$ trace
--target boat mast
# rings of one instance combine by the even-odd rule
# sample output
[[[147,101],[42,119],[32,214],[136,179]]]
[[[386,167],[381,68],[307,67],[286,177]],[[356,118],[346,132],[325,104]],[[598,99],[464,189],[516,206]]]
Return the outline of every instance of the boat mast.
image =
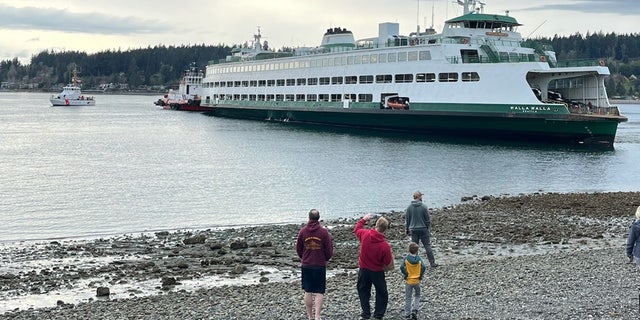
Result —
[[[457,0],[456,3],[461,6],[463,6],[463,13],[464,15],[475,12],[475,11],[479,11],[479,13],[483,13],[484,5],[486,5],[486,3],[476,0]],[[479,5],[479,8],[476,7]]]

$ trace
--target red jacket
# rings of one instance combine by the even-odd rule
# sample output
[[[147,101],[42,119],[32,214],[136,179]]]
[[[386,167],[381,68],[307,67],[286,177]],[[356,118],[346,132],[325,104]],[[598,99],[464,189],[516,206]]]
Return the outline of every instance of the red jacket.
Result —
[[[309,220],[306,226],[301,229],[298,235],[296,243],[296,250],[297,254],[301,259],[302,266],[326,266],[333,253],[333,247],[331,235],[325,228],[321,227],[319,221]]]
[[[359,268],[374,271],[384,271],[384,267],[392,263],[392,256],[390,244],[386,241],[385,236],[374,228],[366,229],[364,227],[367,221],[360,219],[353,230],[360,243],[359,264]]]

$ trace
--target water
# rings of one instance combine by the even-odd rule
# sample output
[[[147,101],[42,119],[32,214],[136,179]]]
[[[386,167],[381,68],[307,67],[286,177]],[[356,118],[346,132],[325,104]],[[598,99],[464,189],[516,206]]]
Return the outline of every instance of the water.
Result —
[[[209,117],[196,113],[162,110],[152,104],[156,96],[98,95],[96,107],[49,107],[48,94],[1,92],[0,97],[0,241],[9,241],[98,236],[163,230],[208,228],[220,226],[274,223],[305,222],[308,209],[318,208],[324,219],[358,216],[364,213],[406,209],[414,190],[425,192],[425,202],[433,208],[459,203],[462,196],[552,192],[640,191],[640,105],[620,105],[629,121],[620,125],[614,150],[602,151],[572,149],[568,147],[436,140],[397,134],[372,134],[349,130],[334,130]]]

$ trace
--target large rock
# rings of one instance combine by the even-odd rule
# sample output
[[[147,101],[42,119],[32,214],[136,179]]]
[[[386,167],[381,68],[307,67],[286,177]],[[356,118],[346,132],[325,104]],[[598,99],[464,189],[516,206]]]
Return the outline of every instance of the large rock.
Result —
[[[197,244],[204,244],[206,240],[206,236],[202,234],[200,234],[195,236],[189,237],[183,240],[183,243],[186,245]]]
[[[96,296],[99,297],[108,297],[110,294],[110,289],[107,287],[98,287],[96,291]]]

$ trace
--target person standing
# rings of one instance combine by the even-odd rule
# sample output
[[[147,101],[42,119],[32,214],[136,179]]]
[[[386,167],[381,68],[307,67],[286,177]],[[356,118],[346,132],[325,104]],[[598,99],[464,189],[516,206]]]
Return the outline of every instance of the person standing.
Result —
[[[419,246],[416,242],[411,242],[408,247],[408,251],[400,266],[401,272],[405,281],[405,318],[408,319],[416,320],[420,306],[421,292],[420,283],[424,276],[426,268],[426,265],[422,259],[418,254]]]
[[[316,208],[309,211],[309,218],[308,223],[299,231],[296,243],[296,250],[297,254],[301,259],[301,282],[304,293],[304,303],[308,319],[320,320],[324,295],[326,288],[326,267],[333,254],[333,244],[331,235],[326,228],[322,227],[319,222],[320,214]],[[312,311],[315,303],[315,313]]]
[[[626,246],[626,254],[629,259],[629,262],[635,262],[640,268],[640,206],[636,209],[635,216],[635,220],[630,227],[627,241]]]
[[[439,266],[435,261],[434,255],[431,247],[430,238],[430,227],[431,221],[427,206],[423,204],[422,199],[423,195],[419,190],[413,193],[413,200],[406,210],[405,215],[405,227],[407,234],[411,236],[411,241],[419,244],[420,240],[426,251],[427,258],[431,267],[437,267]]]
[[[389,223],[387,219],[383,217],[378,218],[374,228],[369,229],[365,228],[365,224],[375,216],[369,212],[355,224],[354,232],[360,243],[360,248],[358,262],[359,267],[357,283],[357,289],[362,311],[360,318],[362,320],[371,318],[371,310],[370,301],[372,284],[375,289],[375,307],[373,315],[374,319],[383,319],[386,312],[388,301],[388,293],[385,275],[385,271],[393,270],[394,266],[393,261],[393,257],[390,244],[386,241],[384,233],[389,228]]]

